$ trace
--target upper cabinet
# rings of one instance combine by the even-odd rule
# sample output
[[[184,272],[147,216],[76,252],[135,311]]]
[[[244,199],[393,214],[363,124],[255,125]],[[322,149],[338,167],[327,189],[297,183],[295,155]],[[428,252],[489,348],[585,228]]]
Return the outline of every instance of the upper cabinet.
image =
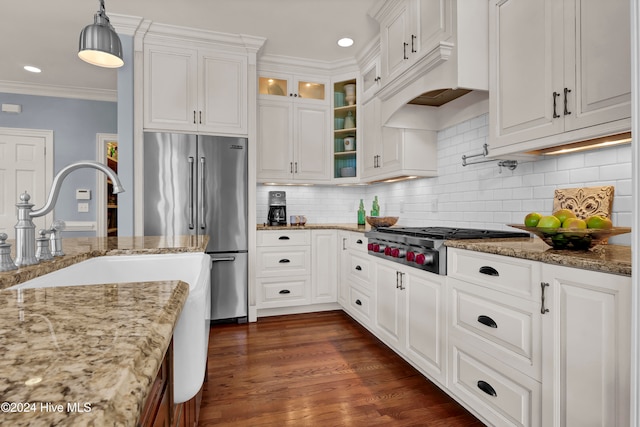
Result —
[[[258,81],[258,90],[260,99],[268,99],[281,100],[288,98],[300,103],[329,105],[329,85],[326,79],[314,77],[304,77],[287,74],[271,73],[266,73],[259,76]]]
[[[584,0],[533,0],[529,1],[494,0],[491,5],[490,22],[490,154],[495,156],[527,152],[561,144],[624,132],[630,129],[630,112],[631,86],[629,1],[623,0],[599,2]]]
[[[144,128],[151,130],[165,130],[220,134],[247,135],[247,70],[248,60],[247,55],[204,49],[190,49],[187,44],[183,47],[175,47],[145,42],[144,53],[145,72],[144,87]]]
[[[330,85],[328,79],[266,72],[260,72],[258,79],[258,134],[257,157],[257,178],[259,182],[277,182],[281,183],[298,182],[308,183],[329,181],[331,177],[330,151],[330,108],[329,95]]]

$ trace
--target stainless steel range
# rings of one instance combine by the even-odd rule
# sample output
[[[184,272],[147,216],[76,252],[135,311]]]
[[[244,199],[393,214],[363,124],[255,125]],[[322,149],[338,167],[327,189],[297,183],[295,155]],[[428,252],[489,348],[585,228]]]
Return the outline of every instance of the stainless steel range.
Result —
[[[365,233],[368,238],[368,253],[383,258],[441,275],[446,275],[446,247],[443,243],[448,240],[499,238],[529,238],[531,234],[524,232],[513,232],[509,231],[440,227],[381,227]]]

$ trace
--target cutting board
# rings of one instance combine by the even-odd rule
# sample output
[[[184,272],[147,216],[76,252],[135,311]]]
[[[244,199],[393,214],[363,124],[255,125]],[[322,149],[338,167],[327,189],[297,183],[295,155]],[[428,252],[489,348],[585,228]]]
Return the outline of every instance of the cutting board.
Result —
[[[611,214],[614,194],[614,186],[604,186],[600,187],[588,187],[561,189],[555,190],[553,208],[553,213],[560,209],[568,209],[575,213],[578,218],[584,219],[590,216],[599,215],[607,218],[611,218]]]

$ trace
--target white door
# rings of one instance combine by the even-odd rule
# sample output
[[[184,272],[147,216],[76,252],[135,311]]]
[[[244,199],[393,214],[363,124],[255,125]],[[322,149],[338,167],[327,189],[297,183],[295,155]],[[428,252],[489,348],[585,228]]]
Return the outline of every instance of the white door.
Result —
[[[329,112],[328,107],[318,106],[296,105],[294,109],[295,122],[294,137],[295,144],[294,175],[294,179],[319,180],[329,180],[331,175],[330,168],[330,159]]]
[[[0,233],[7,233],[10,239],[15,239],[15,232],[14,227],[17,221],[15,204],[19,201],[19,195],[25,191],[31,196],[30,202],[35,204],[34,209],[38,209],[44,205],[51,182],[53,161],[50,154],[47,159],[47,153],[53,153],[53,131],[6,128],[0,128]],[[43,217],[35,218],[36,229],[45,228],[51,221],[52,213]]]

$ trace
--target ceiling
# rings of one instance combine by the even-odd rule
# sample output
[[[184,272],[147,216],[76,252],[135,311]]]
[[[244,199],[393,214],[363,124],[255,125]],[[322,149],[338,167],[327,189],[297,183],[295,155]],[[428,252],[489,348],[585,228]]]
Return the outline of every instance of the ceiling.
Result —
[[[366,14],[376,0],[105,0],[106,13],[135,16],[161,23],[231,33],[237,33],[265,37],[267,41],[260,54],[279,55],[327,61],[335,61],[354,57],[379,31],[376,21]],[[25,84],[34,87],[56,86],[63,88],[88,88],[114,91],[116,87],[116,71],[97,67],[85,63],[77,57],[79,34],[83,27],[93,22],[93,16],[100,6],[98,0],[18,0],[4,5],[0,18],[0,51],[3,58],[0,62],[0,92],[4,83],[17,87]],[[354,38],[355,44],[349,48],[341,48],[336,45],[337,39],[346,36]],[[23,70],[23,65],[33,65],[42,69],[42,73],[34,74]]]

